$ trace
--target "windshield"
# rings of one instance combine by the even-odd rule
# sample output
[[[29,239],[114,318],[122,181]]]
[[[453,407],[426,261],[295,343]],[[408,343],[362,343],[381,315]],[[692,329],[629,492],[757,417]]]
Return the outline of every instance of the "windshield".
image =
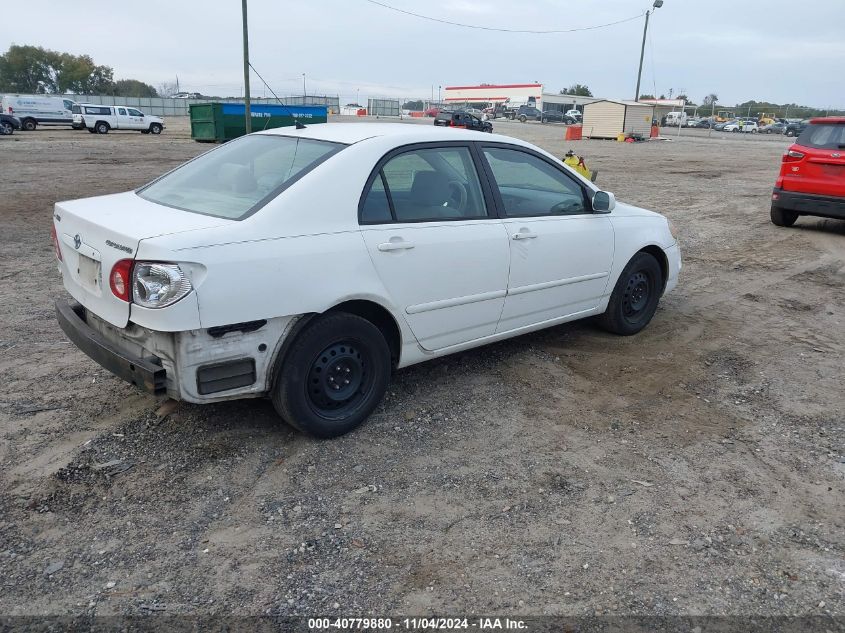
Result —
[[[283,136],[255,135],[232,141],[189,162],[137,191],[138,195],[150,201],[188,211],[229,219],[241,219],[256,211],[309,171],[343,148],[342,144]]]

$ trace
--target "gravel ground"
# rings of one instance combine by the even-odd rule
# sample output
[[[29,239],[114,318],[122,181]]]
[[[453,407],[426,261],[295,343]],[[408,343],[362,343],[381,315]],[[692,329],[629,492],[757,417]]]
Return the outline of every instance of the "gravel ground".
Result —
[[[63,295],[48,236],[53,202],[130,189],[208,148],[189,140],[185,121],[172,120],[162,137],[46,130],[0,138],[0,321],[0,613],[5,614],[440,614],[845,615],[843,324],[845,301],[845,222],[802,218],[794,229],[779,229],[768,222],[769,195],[787,139],[683,131],[680,139],[631,145],[605,141],[564,142],[562,126],[495,122],[498,131],[530,140],[559,155],[572,146],[600,171],[599,183],[620,199],[665,213],[679,228],[685,264],[678,290],[665,297],[650,328],[634,338],[612,337],[587,322],[570,324],[402,370],[395,375],[385,402],[360,430],[334,441],[313,441],[279,422],[267,401],[247,401],[208,406],[163,404],[112,377],[68,343],[54,321],[52,302]]]

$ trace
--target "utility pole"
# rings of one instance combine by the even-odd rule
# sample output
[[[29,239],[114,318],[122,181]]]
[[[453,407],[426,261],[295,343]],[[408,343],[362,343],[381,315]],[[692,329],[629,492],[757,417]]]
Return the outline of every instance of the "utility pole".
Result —
[[[242,0],[243,37],[243,57],[244,79],[245,124],[245,130],[246,134],[251,134],[251,110],[250,105],[249,62],[248,31],[247,0]]]
[[[306,84],[306,74],[302,72],[303,84],[303,104],[304,106],[307,102],[307,98],[306,100],[307,95]]]
[[[645,16],[645,20],[639,65],[638,75],[636,87],[636,92],[634,100],[638,102],[640,95],[640,89],[642,69],[644,57],[644,52],[650,13],[663,5],[663,0],[654,0],[652,11],[646,11]]]

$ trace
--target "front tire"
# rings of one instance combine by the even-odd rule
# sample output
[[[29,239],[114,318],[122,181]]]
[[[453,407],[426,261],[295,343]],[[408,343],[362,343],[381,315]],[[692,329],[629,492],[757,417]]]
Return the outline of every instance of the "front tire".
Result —
[[[5,135],[12,135],[14,131],[14,126],[8,122],[4,121],[0,123],[0,134]]]
[[[23,129],[27,131],[34,131],[37,126],[37,122],[33,119],[25,119],[22,123]]]
[[[162,128],[161,124],[156,123],[152,123],[149,128],[149,132],[154,135],[158,135],[162,133]]]
[[[607,310],[599,318],[599,324],[608,331],[625,336],[636,334],[647,326],[655,313],[664,285],[662,270],[654,256],[645,252],[639,252],[631,259],[622,272],[611,295]]]
[[[523,123],[524,123],[527,121],[527,117],[524,115],[522,115],[519,117],[519,121]]]
[[[388,343],[379,329],[371,322],[352,314],[338,312],[316,316],[296,338],[286,354],[272,390],[272,402],[279,415],[288,423],[303,432],[322,438],[333,438],[349,432],[365,421],[382,399],[387,389],[391,371],[391,358]]]
[[[783,208],[772,205],[770,213],[770,217],[773,224],[783,227],[792,227],[797,220],[798,214]]]

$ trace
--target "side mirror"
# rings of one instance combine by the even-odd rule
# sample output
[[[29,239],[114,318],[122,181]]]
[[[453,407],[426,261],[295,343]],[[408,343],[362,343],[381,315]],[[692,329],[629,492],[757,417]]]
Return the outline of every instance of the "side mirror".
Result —
[[[593,211],[599,213],[610,213],[615,207],[615,197],[613,193],[604,191],[599,191],[594,194],[592,202]]]

